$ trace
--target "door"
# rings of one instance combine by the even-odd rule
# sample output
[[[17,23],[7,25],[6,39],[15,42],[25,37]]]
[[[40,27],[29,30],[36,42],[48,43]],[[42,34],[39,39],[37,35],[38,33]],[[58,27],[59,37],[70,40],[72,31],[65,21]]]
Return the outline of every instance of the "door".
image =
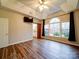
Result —
[[[8,46],[8,19],[6,18],[0,18],[0,48]]]
[[[37,39],[41,39],[41,24],[37,24]]]
[[[33,26],[33,37],[36,38],[37,38],[37,24],[34,23]]]

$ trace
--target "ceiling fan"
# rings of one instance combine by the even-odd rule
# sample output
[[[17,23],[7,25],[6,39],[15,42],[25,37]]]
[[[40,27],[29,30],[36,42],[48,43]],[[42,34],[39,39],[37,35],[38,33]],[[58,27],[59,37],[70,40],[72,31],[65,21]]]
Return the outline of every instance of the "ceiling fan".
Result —
[[[44,10],[42,9],[48,9],[48,6],[45,4],[49,3],[45,0],[39,0],[39,5],[40,3],[39,10],[42,11]]]
[[[41,4],[44,4],[45,2],[45,0],[39,0],[40,5]]]
[[[39,0],[39,4],[42,5],[47,5],[48,4],[48,0]]]

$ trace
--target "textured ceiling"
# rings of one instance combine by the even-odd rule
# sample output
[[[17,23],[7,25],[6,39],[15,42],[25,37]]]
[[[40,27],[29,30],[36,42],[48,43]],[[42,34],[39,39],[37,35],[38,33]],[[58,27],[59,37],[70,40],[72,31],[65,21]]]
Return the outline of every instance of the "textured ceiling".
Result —
[[[67,1],[65,0],[44,0],[46,1],[45,5],[50,9],[48,10],[50,14],[50,12],[55,12],[59,10],[60,10],[59,6]],[[27,6],[28,6],[33,9],[39,12],[40,12],[38,8],[40,5],[40,4],[39,0],[17,0],[20,2]],[[44,11],[45,11],[45,10],[44,9]]]
[[[11,9],[15,10],[28,15],[33,16],[40,19],[45,19],[49,16],[54,14],[58,14],[56,13],[61,14],[63,14],[59,12],[68,13],[74,10],[79,8],[79,0],[45,0],[45,4],[43,4],[49,8],[44,8],[41,12],[39,9],[40,4],[40,0],[1,0],[2,2],[2,4],[3,6],[8,8]]]
[[[61,11],[63,11],[67,13],[76,9],[78,2],[78,0],[45,0],[46,3],[44,4],[49,8],[47,9],[42,9],[44,10],[40,12],[39,8],[38,8],[40,5],[39,0],[17,0],[20,2],[27,6],[28,6],[38,12],[41,13],[42,17],[42,18],[46,18],[48,15]],[[71,4],[71,2],[72,2],[72,3]]]

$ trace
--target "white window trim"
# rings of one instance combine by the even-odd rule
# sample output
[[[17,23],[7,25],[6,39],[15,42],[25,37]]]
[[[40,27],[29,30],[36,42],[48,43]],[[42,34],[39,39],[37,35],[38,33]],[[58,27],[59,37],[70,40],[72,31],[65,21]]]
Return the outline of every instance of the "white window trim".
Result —
[[[54,22],[56,23],[49,23],[48,26],[49,30],[48,28],[48,36],[50,36],[50,24],[52,24],[59,23],[60,25],[60,33],[61,35],[59,36],[51,36],[54,37],[64,38],[66,38],[62,36],[62,24],[63,23],[65,22]]]

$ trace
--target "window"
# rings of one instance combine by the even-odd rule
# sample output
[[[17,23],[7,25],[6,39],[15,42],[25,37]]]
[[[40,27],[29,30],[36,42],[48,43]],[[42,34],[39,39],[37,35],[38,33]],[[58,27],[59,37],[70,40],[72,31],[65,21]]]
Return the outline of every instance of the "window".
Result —
[[[45,36],[48,36],[49,32],[49,24],[45,25]]]
[[[61,21],[57,18],[52,18],[54,19],[51,19],[50,23],[57,23]]]
[[[60,36],[60,23],[53,23],[55,24],[50,24],[50,30],[49,35],[52,36]]]
[[[37,24],[33,24],[33,36],[37,37]]]
[[[54,36],[59,37],[60,35],[60,20],[57,18],[53,18],[50,22],[50,26],[49,29],[50,27],[49,36]]]
[[[62,20],[65,19],[63,18],[68,19],[70,18],[65,18],[65,17],[61,18],[56,17],[58,18],[54,18],[50,20],[49,24],[46,24],[45,27],[45,36],[49,36],[58,37],[68,38],[69,36],[69,23],[71,23],[67,20]]]
[[[66,22],[62,23],[62,37],[68,38],[69,36],[69,22]]]

